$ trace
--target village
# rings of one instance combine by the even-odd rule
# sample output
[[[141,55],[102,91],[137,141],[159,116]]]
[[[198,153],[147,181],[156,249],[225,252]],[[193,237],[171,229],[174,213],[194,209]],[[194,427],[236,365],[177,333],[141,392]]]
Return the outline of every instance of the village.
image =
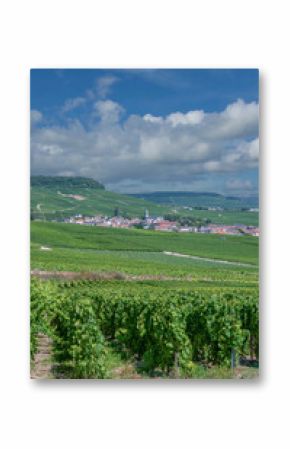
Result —
[[[137,228],[141,229],[167,232],[171,232],[190,233],[190,232],[208,234],[233,235],[251,235],[256,237],[260,237],[260,231],[258,227],[241,224],[229,225],[209,223],[186,226],[182,225],[177,221],[172,221],[160,216],[150,216],[148,211],[146,208],[143,219],[137,217],[133,218],[126,218],[116,213],[113,217],[100,215],[91,216],[87,216],[79,214],[68,218],[64,218],[62,222],[91,226],[95,226],[117,228]]]

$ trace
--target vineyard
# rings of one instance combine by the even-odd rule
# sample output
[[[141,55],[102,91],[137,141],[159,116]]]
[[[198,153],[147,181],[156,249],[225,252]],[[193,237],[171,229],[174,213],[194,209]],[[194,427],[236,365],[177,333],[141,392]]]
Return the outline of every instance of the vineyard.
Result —
[[[107,229],[66,224],[33,222],[31,228],[31,354],[32,364],[45,356],[38,351],[41,346],[49,353],[52,378],[149,378],[153,377],[172,378],[235,378],[234,364],[240,370],[241,360],[251,366],[258,361],[258,239],[251,237],[168,234],[141,230]],[[168,254],[168,250],[191,256],[179,257]],[[251,371],[250,376],[258,374]]]
[[[61,223],[31,222],[31,241],[34,247],[42,245],[52,247],[54,251],[58,248],[69,250],[67,249],[103,251],[131,251],[154,252],[171,251],[191,255],[231,261],[236,262],[240,262],[257,266],[258,260],[259,243],[257,237],[247,236],[224,236],[193,233],[184,234],[180,233],[166,233],[157,231],[92,227]]]
[[[197,367],[223,367],[228,368],[238,362],[241,357],[258,359],[258,329],[258,290],[254,288],[246,289],[197,289],[157,285],[153,288],[150,283],[84,281],[66,282],[31,280],[31,356],[33,361],[37,348],[37,335],[46,334],[52,341],[52,359],[56,377],[75,378],[111,378],[110,367],[110,359],[113,353],[133,363],[136,371],[148,377],[174,377],[189,378],[196,377]]]

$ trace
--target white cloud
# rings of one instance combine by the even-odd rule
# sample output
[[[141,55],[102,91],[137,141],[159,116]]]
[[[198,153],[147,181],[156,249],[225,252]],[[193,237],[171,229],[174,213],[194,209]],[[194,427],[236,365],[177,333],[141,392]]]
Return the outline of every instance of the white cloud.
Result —
[[[65,113],[75,109],[85,104],[86,100],[84,97],[76,97],[67,100],[62,108],[62,112],[64,112]]]
[[[49,156],[53,156],[59,154],[60,154],[63,152],[62,148],[58,145],[42,145],[39,147],[39,151],[42,153],[45,153],[49,155]]]
[[[153,123],[161,123],[163,122],[163,118],[159,116],[154,116],[150,114],[147,114],[143,116],[143,119],[148,122]]]
[[[207,177],[209,184],[222,175],[236,179],[238,173],[257,168],[259,148],[258,133],[258,105],[254,103],[246,103],[240,100],[228,106],[225,110],[218,113],[206,113],[202,111],[190,111],[186,113],[174,113],[164,117],[147,114],[143,116],[131,115],[120,123],[120,118],[124,111],[121,105],[111,100],[100,100],[95,102],[92,114],[92,125],[84,127],[79,121],[68,121],[65,126],[54,126],[32,129],[31,143],[32,161],[32,173],[37,174],[60,174],[66,172],[92,177],[101,181],[115,190],[126,188],[137,191],[136,185],[147,190],[158,189],[162,190],[163,186],[174,185],[187,190],[197,181],[204,189],[203,178]]]
[[[31,125],[34,125],[41,122],[43,118],[43,116],[41,112],[37,110],[31,110]]]
[[[123,108],[117,103],[110,100],[100,100],[95,103],[95,109],[102,122],[117,123],[123,111]]]
[[[221,171],[222,167],[221,161],[211,160],[204,163],[203,167],[205,171],[212,172]]]
[[[255,139],[251,142],[249,143],[247,148],[246,150],[248,153],[251,159],[255,161],[258,161],[259,157],[259,138]]]
[[[257,134],[259,121],[259,107],[256,102],[246,103],[240,99],[234,103],[230,104],[223,112],[214,114],[208,114],[208,123],[207,130],[210,134],[212,138],[242,138],[253,134]]]
[[[98,96],[103,99],[107,97],[107,96],[111,91],[112,86],[118,81],[117,77],[113,75],[107,75],[97,79],[96,84],[96,88]]]
[[[148,122],[155,123],[167,123],[175,127],[179,125],[195,125],[201,123],[205,115],[204,111],[197,110],[195,111],[190,111],[186,113],[177,112],[169,114],[165,119],[159,116],[154,116],[150,114],[143,115],[143,119]]]
[[[173,113],[167,116],[166,120],[175,127],[175,126],[182,125],[195,125],[201,123],[204,117],[205,116],[204,111],[198,110],[196,111],[191,111],[185,114],[183,114],[179,112]]]
[[[60,111],[65,114],[66,113],[76,109],[86,104],[94,101],[99,98],[104,100],[110,92],[113,85],[119,80],[116,76],[112,75],[106,75],[96,80],[95,84],[92,89],[86,90],[84,96],[80,96],[72,98],[67,99]]]

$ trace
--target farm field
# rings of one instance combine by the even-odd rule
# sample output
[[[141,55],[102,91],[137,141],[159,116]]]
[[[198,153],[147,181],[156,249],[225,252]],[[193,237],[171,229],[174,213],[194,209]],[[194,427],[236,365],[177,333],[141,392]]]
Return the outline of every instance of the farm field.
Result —
[[[190,211],[182,209],[180,207],[176,210],[181,214],[192,216],[198,219],[207,219],[216,224],[233,225],[237,225],[241,224],[249,226],[259,226],[259,214],[256,212],[243,211],[235,210],[211,211],[205,210],[194,210]]]
[[[31,291],[31,343],[32,373],[37,377],[33,360],[41,357],[38,352],[44,338],[52,343],[47,343],[51,359],[48,377],[131,379],[163,378],[252,378],[258,375],[257,361],[258,353],[258,239],[246,236],[221,238],[214,235],[189,234],[168,234],[152,231],[101,228],[67,224],[31,222],[31,268],[33,273]],[[209,258],[212,260],[193,259],[163,254],[169,251]],[[37,272],[49,273],[46,281],[37,279]],[[193,333],[192,322],[199,326],[199,336]],[[232,354],[235,354],[236,367],[231,369]],[[228,265],[221,261],[232,261]],[[61,276],[54,280],[56,274]]]
[[[52,372],[54,377],[89,378],[216,378],[242,378],[255,377],[257,373],[257,361],[250,364],[246,354],[258,357],[258,291],[254,290],[250,292],[238,290],[228,292],[205,290],[200,291],[185,287],[152,286],[145,283],[101,282],[92,281],[62,282],[49,281],[43,282],[33,278],[31,288],[31,355],[33,360],[36,353],[39,336],[45,333],[51,340],[50,354],[52,359]],[[233,360],[240,365],[231,368]],[[247,368],[242,367],[244,362]]]
[[[70,248],[99,250],[159,252],[168,251],[207,258],[238,262],[250,264],[256,266],[258,265],[258,246],[259,242],[256,237],[246,236],[225,236],[190,233],[191,234],[168,233],[153,231],[118,229],[96,227],[92,227],[70,224],[31,222],[31,243],[37,245],[45,245],[54,248]]]
[[[257,280],[257,269],[254,267],[247,267],[236,265],[228,265],[212,262],[206,262],[184,258],[174,257],[160,253],[150,252],[114,251],[104,251],[65,249],[56,248],[54,251],[41,251],[38,246],[33,245],[31,252],[32,263],[31,268],[35,270],[105,273],[111,273],[112,278],[125,277],[132,277],[157,279],[189,279],[193,282],[212,285],[229,286],[256,286]]]

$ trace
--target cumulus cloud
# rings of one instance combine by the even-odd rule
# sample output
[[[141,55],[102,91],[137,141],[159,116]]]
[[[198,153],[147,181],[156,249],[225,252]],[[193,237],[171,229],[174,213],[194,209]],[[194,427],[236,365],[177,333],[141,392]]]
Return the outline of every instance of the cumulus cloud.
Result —
[[[111,91],[112,86],[118,81],[117,77],[113,75],[107,75],[97,79],[96,83],[96,87],[97,93],[100,98],[106,98]]]
[[[61,113],[65,114],[83,106],[88,103],[92,103],[98,99],[104,100],[108,95],[111,91],[112,87],[119,79],[114,75],[109,74],[102,77],[98,78],[95,82],[94,86],[90,89],[86,90],[83,96],[79,96],[72,98],[67,99],[61,109]]]
[[[239,99],[235,103],[229,104],[223,112],[215,114],[208,114],[209,119],[208,130],[213,138],[233,138],[246,137],[258,133],[259,113],[259,108],[257,102],[245,103],[243,100]]]
[[[124,110],[119,104],[113,101],[109,100],[100,100],[95,103],[95,109],[97,114],[100,118],[102,122],[114,123],[118,122],[121,115]]]
[[[205,115],[203,111],[199,110],[195,111],[191,111],[185,114],[180,113],[180,112],[173,113],[167,116],[166,120],[170,123],[171,123],[173,127],[180,125],[195,125],[201,123]]]
[[[195,125],[201,123],[205,115],[204,111],[197,110],[195,111],[190,111],[184,114],[184,113],[177,112],[169,114],[165,119],[159,116],[154,116],[150,114],[145,114],[143,117],[144,120],[153,123],[167,123],[175,127],[179,125]]]
[[[92,113],[92,125],[89,127],[76,120],[70,121],[64,126],[37,127],[33,129],[31,138],[32,170],[34,174],[51,174],[58,175],[65,173],[92,177],[103,182],[111,189],[122,191],[160,190],[172,187],[184,190],[199,187],[204,189],[215,179],[225,176],[229,179],[235,179],[241,171],[257,169],[259,153],[258,128],[258,105],[254,103],[246,103],[241,100],[227,106],[224,111],[213,113],[201,111],[175,112],[166,116],[141,115],[131,115],[124,118],[124,108],[110,99],[95,101]],[[234,189],[234,184],[229,182],[227,189]]]
[[[143,117],[144,120],[148,122],[155,123],[161,123],[163,122],[163,118],[159,116],[154,116],[150,114],[145,114]]]
[[[41,112],[37,110],[31,110],[31,124],[32,126],[36,124],[41,122],[43,118],[43,116]]]
[[[65,113],[71,111],[85,104],[86,100],[86,98],[82,97],[74,97],[76,98],[67,99],[61,111]]]

